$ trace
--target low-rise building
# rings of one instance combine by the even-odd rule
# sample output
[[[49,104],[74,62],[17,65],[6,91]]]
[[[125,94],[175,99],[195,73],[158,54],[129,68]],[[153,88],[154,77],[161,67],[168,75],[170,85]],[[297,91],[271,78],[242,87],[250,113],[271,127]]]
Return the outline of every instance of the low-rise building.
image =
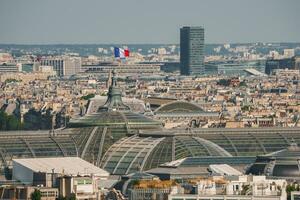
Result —
[[[88,176],[92,175],[101,179],[105,180],[109,175],[109,173],[78,157],[53,157],[51,158],[35,158],[13,159],[12,163],[13,167],[12,175],[14,179],[19,181],[25,184],[36,185],[42,185],[48,187],[57,186],[56,178],[66,175],[71,176]]]
[[[214,176],[207,179],[203,179],[195,180],[191,182],[196,188],[195,192],[193,192],[182,194],[170,194],[168,197],[169,200],[186,200],[190,199],[197,200],[248,200],[283,200],[287,199],[287,195],[286,190],[287,182],[282,179],[268,179],[264,176],[254,176],[250,175],[248,176],[243,175],[239,176]]]

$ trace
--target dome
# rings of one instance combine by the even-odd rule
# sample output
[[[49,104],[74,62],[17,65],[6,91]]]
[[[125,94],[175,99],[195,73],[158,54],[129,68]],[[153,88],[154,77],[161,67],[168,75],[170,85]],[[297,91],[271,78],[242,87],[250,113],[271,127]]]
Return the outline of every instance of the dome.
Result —
[[[202,108],[195,104],[189,102],[183,101],[175,101],[168,103],[161,106],[155,110],[155,113],[167,113],[174,112],[172,113],[181,112],[204,112]]]
[[[211,157],[216,156],[221,157],[240,156],[255,156],[280,150],[288,146],[290,138],[295,138],[297,142],[300,141],[299,130],[290,128],[285,128],[278,134],[279,129],[268,129],[264,128],[256,129],[192,129],[188,132],[182,129],[164,130],[157,131],[153,130],[149,131],[141,131],[137,134],[129,137],[125,137],[113,144],[106,152],[103,156],[101,162],[101,167],[113,174],[120,175],[133,173],[133,172],[146,170],[158,167],[159,165],[186,157]]]
[[[178,136],[170,134],[171,135],[166,134],[165,136],[159,137],[152,136],[146,137],[140,137],[136,135],[119,140],[110,147],[105,154],[101,162],[101,167],[113,174],[119,175],[128,174],[142,170],[147,170],[156,167],[161,164],[182,158],[200,156],[220,156],[229,157],[232,155],[216,144],[212,142],[199,137],[187,136]]]
[[[122,102],[121,91],[117,86],[115,74],[114,75],[111,80],[111,86],[110,86],[106,103],[98,108],[96,113],[91,113],[89,112],[85,115],[79,118],[75,118],[70,120],[68,127],[72,129],[72,132],[80,133],[74,139],[79,142],[78,147],[78,151],[80,152],[80,156],[86,160],[94,164],[99,165],[103,155],[107,151],[110,146],[122,138],[126,137],[129,134],[133,134],[137,133],[141,130],[156,130],[162,128],[161,122],[150,119],[141,114],[131,112],[130,108]]]
[[[75,118],[70,120],[68,126],[72,128],[77,127],[99,126],[120,127],[125,127],[128,129],[138,129],[159,128],[161,125],[161,123],[146,117],[144,115],[131,112],[130,107],[124,104],[122,100],[121,91],[117,86],[116,77],[113,71],[113,76],[111,80],[112,84],[109,88],[108,96],[105,104],[99,107],[96,113],[89,113],[79,118]]]
[[[272,177],[278,177],[290,179],[300,179],[300,170],[299,166],[300,154],[300,149],[297,144],[293,142],[290,146],[285,149],[268,154],[260,156],[257,156],[255,163],[251,165],[247,171],[248,174],[260,175],[264,175]]]

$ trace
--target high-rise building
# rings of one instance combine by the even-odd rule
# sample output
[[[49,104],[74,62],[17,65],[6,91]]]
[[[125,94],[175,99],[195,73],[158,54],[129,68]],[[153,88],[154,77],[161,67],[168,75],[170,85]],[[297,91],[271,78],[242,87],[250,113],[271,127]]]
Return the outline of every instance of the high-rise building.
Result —
[[[54,71],[57,73],[57,76],[70,76],[75,74],[81,71],[81,58],[79,57],[74,57],[64,56],[60,57],[52,57],[42,58],[41,61],[41,65],[43,65],[52,66]]]
[[[180,67],[181,75],[199,75],[204,74],[205,69],[204,66],[204,28],[199,26],[195,27],[182,27],[180,30]]]

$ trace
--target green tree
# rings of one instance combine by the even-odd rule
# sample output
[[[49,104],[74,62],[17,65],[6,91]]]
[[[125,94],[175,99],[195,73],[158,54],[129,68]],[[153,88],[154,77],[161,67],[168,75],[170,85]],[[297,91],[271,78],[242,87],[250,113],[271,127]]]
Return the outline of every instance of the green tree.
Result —
[[[12,115],[8,115],[7,118],[7,122],[8,128],[6,129],[11,130],[19,130],[21,128],[21,124],[19,120],[14,116]]]
[[[94,95],[96,94],[89,94],[85,96],[82,96],[81,99],[83,100],[88,100],[96,96]]]
[[[247,87],[247,85],[245,81],[241,81],[243,82],[240,82],[239,87]]]
[[[2,111],[0,111],[0,130],[7,130],[7,122],[6,117],[7,119],[6,114],[6,113]]]
[[[224,79],[220,79],[217,83],[218,85],[229,86],[230,84],[230,80]]]
[[[70,198],[69,196],[68,200],[76,200],[76,195],[73,193],[71,193]]]
[[[9,115],[3,111],[0,111],[0,130],[18,130],[22,128],[21,122],[20,121],[17,117],[13,115]]]
[[[64,197],[60,195],[61,196],[58,196],[57,200],[67,200],[66,197]]]
[[[287,185],[286,190],[288,198],[286,199],[290,200],[291,198],[291,192],[294,191],[299,191],[298,185],[297,185],[295,183]]]
[[[33,109],[30,109],[24,116],[24,129],[27,130],[43,130],[47,129],[48,130],[52,128],[52,118],[51,109],[47,109],[45,112],[37,111]]]
[[[21,82],[21,80],[11,79],[6,79],[5,81],[6,85],[8,83],[17,82]]]
[[[39,190],[35,189],[33,193],[31,195],[31,200],[41,200],[41,192]]]
[[[41,113],[36,111],[37,110],[31,109],[24,115],[24,129],[28,130],[32,130],[41,129],[41,117],[42,119]]]

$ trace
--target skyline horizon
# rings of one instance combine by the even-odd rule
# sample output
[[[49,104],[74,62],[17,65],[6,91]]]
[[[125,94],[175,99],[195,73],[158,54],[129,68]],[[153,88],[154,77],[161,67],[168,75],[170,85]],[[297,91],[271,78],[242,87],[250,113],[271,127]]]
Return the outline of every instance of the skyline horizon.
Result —
[[[77,0],[45,0],[9,1],[5,0],[0,2],[0,44],[102,44],[106,43],[123,44],[166,44],[179,43],[179,29],[184,26],[202,26],[205,30],[205,43],[209,44],[232,43],[254,43],[263,41],[267,43],[300,42],[300,28],[298,7],[300,9],[300,1],[296,0],[283,1],[279,0],[267,0],[263,1],[257,0],[246,1],[234,0],[221,1],[215,0],[190,0],[186,2],[179,0],[167,0],[161,1],[157,0],[147,1],[129,0],[125,2],[117,0],[117,2],[92,0],[83,1]]]
[[[0,45],[20,45],[27,46],[31,45],[33,46],[60,45],[180,45],[180,43],[34,43],[30,44],[22,43],[1,43],[0,41]],[[205,43],[205,45],[211,45],[230,44],[257,44],[255,43],[262,44],[300,44],[300,41],[290,42],[292,41],[286,41],[282,42],[229,42],[211,43]]]

